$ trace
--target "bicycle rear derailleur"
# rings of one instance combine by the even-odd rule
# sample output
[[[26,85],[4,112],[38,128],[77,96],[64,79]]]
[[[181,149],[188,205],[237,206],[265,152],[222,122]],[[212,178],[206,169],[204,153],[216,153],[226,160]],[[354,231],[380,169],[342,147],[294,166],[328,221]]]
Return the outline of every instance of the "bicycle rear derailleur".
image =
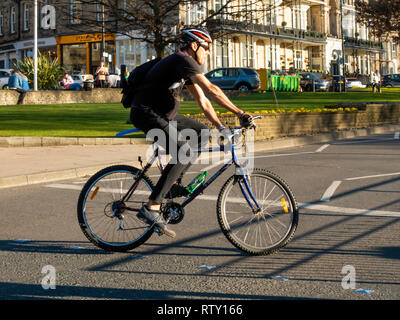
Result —
[[[164,218],[167,223],[172,224],[177,224],[181,222],[183,220],[184,216],[184,210],[180,204],[175,202],[169,202],[164,205],[163,206],[161,210]]]

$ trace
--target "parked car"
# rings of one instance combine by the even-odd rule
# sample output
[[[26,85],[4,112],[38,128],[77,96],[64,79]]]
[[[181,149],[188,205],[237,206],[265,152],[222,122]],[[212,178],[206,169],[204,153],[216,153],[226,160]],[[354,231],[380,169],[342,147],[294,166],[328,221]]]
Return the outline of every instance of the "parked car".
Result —
[[[316,74],[314,73],[301,73],[300,76],[300,85],[303,91],[313,91],[313,86],[315,86],[315,91],[319,91],[320,90],[324,91],[328,91],[330,87],[330,84],[328,80],[319,79],[321,78]]]
[[[230,68],[221,68],[215,69],[205,74],[206,77],[214,84],[220,87],[221,89],[230,90],[248,91],[260,88],[260,76],[254,69],[250,68],[236,68],[232,67]]]
[[[384,75],[381,80],[381,83],[382,87],[400,87],[400,74],[390,74],[388,75]]]
[[[344,86],[345,80],[344,76],[338,75],[334,75],[332,76],[331,91],[333,91],[340,92],[345,90]]]
[[[107,76],[107,82],[109,86],[109,87],[114,88],[120,88],[120,75],[114,74],[109,74],[111,75]]]
[[[11,74],[11,70],[9,69],[0,69],[0,89],[6,89],[4,88],[8,87],[8,80]]]
[[[362,84],[362,82],[356,78],[346,78],[346,88],[350,89],[353,88],[366,88],[366,85]]]
[[[84,86],[84,82],[88,81],[92,82],[94,80],[93,75],[89,74],[73,74],[71,76],[74,81],[74,83],[79,83],[82,87]]]

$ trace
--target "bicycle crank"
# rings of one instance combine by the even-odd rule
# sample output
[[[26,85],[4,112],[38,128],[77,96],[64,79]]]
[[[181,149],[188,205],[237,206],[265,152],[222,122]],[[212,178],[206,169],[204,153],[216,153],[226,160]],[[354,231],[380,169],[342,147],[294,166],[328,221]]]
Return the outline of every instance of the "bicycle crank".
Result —
[[[163,206],[162,211],[163,216],[166,222],[170,224],[177,224],[181,222],[183,220],[184,216],[184,210],[180,204],[175,202],[168,202]]]

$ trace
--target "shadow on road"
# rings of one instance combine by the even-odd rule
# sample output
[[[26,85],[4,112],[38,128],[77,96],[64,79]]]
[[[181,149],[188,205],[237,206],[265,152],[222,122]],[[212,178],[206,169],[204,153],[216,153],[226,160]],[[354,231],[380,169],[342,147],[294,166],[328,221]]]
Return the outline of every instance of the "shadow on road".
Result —
[[[74,241],[41,241],[33,240],[17,239],[15,240],[0,240],[0,251],[21,252],[49,253],[52,254],[78,254],[82,255],[95,254],[110,254],[103,250],[95,248],[87,248],[87,243]]]
[[[49,289],[45,290],[40,284],[32,284],[8,283],[0,282],[0,299],[3,300],[7,299],[12,300],[24,299],[35,300],[63,299],[67,298],[72,299],[76,298],[91,299],[115,299],[120,300],[133,299],[144,300],[157,298],[157,300],[184,299],[191,297],[191,299],[238,299],[242,300],[251,299],[267,299],[271,300],[275,299],[279,300],[292,299],[288,297],[279,297],[263,295],[229,294],[210,292],[193,292],[181,290],[177,291],[171,290],[144,290],[130,289],[110,288],[96,287],[74,286],[56,286],[55,289]],[[299,300],[308,300],[302,299]]]

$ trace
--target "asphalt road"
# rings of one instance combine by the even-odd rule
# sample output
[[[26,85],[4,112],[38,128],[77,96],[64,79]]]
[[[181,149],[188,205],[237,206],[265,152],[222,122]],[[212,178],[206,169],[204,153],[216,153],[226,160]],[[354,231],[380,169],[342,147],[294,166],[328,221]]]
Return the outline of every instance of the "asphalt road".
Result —
[[[299,225],[293,240],[278,253],[268,256],[254,257],[241,253],[227,241],[219,228],[216,217],[216,203],[206,199],[193,201],[187,208],[185,218],[180,224],[171,227],[178,233],[175,239],[155,235],[145,244],[130,253],[108,253],[90,244],[80,230],[76,217],[76,205],[79,192],[84,180],[70,180],[16,188],[3,189],[0,194],[1,229],[0,246],[0,299],[203,299],[323,299],[398,300],[400,296],[400,141],[396,133],[335,142],[331,144],[319,144],[256,154],[255,165],[275,172],[290,185],[301,208]],[[217,195],[229,174],[227,173],[207,189],[205,195]],[[42,280],[49,275],[55,275],[54,283]],[[190,172],[206,167],[206,165],[193,165]],[[42,284],[53,284],[55,288],[44,289]],[[218,168],[210,168],[211,174]],[[196,174],[188,173],[188,179]]]

